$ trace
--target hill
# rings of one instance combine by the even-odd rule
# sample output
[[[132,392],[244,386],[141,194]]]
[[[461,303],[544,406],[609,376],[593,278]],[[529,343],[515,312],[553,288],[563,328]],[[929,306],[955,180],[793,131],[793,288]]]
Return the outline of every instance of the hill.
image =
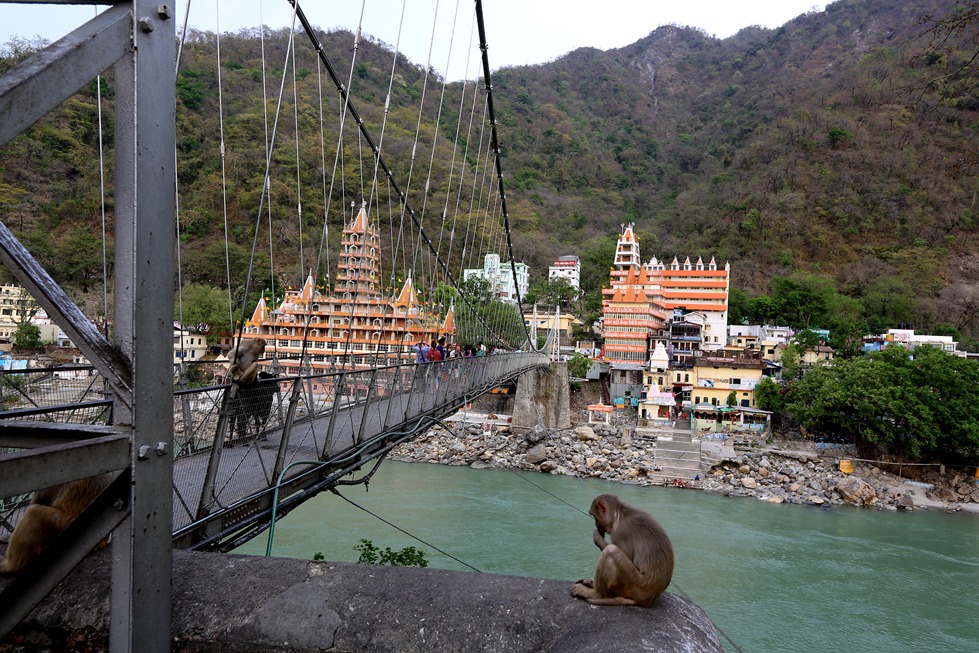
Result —
[[[842,0],[772,30],[753,27],[721,40],[689,27],[668,26],[627,47],[609,51],[580,49],[546,65],[505,68],[494,73],[494,96],[500,126],[515,252],[541,279],[551,259],[573,252],[583,257],[583,284],[594,311],[622,222],[635,222],[645,257],[713,256],[732,265],[732,318],[765,318],[755,298],[777,293],[787,279],[804,288],[830,288],[835,299],[825,310],[858,318],[874,329],[902,324],[974,338],[979,336],[979,263],[975,215],[979,193],[979,82],[973,65],[979,33],[979,3],[946,1]],[[67,286],[89,294],[100,273],[96,108],[94,84],[0,153],[0,207],[6,221]],[[178,139],[185,280],[224,286],[224,238],[218,143],[218,90],[213,35],[194,34],[185,47],[178,84]],[[247,259],[263,173],[263,118],[262,65],[257,31],[222,36],[222,97],[226,139],[239,145],[229,152],[231,268]],[[320,186],[317,75],[308,65],[297,70],[299,154],[306,188]],[[368,125],[380,125],[391,55],[384,45],[366,40],[358,56],[351,83]],[[384,144],[392,153],[409,151],[417,116],[408,103],[420,93],[425,70],[402,60],[398,67]],[[281,245],[298,243],[294,190],[283,184],[272,188],[272,212]],[[448,86],[442,124],[422,123],[425,132],[453,140],[461,83]],[[349,35],[339,32],[323,38],[338,71],[350,67]],[[295,176],[296,145],[289,143],[272,161],[283,179]],[[266,60],[283,61],[287,33],[266,34]],[[295,284],[301,266],[290,261],[275,273]],[[22,54],[9,43],[0,70]],[[316,199],[303,197],[304,213],[317,214]],[[396,175],[407,176],[407,164],[393,158]],[[277,89],[282,77],[272,73],[266,87]],[[265,280],[273,273],[267,265],[255,273]],[[348,180],[358,176],[348,160]],[[102,93],[111,95],[111,78]]]

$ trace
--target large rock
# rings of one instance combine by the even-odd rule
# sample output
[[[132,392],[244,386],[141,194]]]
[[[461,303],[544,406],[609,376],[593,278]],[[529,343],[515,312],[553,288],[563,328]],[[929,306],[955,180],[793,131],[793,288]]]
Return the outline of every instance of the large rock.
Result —
[[[535,424],[524,436],[527,441],[532,444],[537,444],[548,438],[548,434],[546,428],[540,424]]]
[[[667,593],[651,609],[592,606],[570,596],[570,582],[455,571],[322,562],[175,551],[170,650],[176,653],[219,651],[229,653],[343,651],[349,653],[454,653],[458,651],[505,651],[509,653],[679,653],[684,652],[721,653],[725,652],[709,617],[690,600]],[[0,651],[108,651],[110,550],[89,557],[0,644]],[[0,588],[10,581],[0,577]]]
[[[529,450],[525,456],[525,462],[536,465],[546,460],[547,456],[546,450],[543,444],[539,444],[530,450]]]
[[[836,485],[835,490],[842,498],[845,503],[857,506],[862,506],[870,504],[878,497],[873,487],[858,477],[848,476],[841,479]]]
[[[599,440],[599,437],[591,427],[587,426],[580,426],[575,428],[573,432],[578,440],[587,441]]]

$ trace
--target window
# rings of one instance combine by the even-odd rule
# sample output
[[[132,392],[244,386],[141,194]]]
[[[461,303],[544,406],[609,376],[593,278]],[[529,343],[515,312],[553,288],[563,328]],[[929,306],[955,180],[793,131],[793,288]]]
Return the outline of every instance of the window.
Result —
[[[685,374],[684,377],[684,382],[689,382],[689,374]]]

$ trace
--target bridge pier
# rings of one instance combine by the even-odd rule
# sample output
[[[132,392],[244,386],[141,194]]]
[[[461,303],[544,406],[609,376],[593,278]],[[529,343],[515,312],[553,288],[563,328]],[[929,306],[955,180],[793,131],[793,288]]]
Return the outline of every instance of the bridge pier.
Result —
[[[571,428],[570,417],[570,386],[566,362],[556,362],[545,368],[536,368],[525,373],[519,377],[514,402],[512,427],[516,429],[529,429],[539,424],[549,429],[567,429]]]

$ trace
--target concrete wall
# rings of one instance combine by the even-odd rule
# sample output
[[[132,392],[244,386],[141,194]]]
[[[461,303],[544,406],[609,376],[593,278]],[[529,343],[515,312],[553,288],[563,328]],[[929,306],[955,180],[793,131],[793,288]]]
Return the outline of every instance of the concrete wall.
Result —
[[[462,651],[521,653],[625,652],[676,653],[684,652],[721,653],[725,652],[708,617],[692,602],[667,592],[652,609],[592,606],[569,595],[571,582],[463,572],[198,553],[174,552],[172,636],[171,650],[176,653],[338,652],[351,653],[455,653]],[[107,650],[110,547],[89,557],[21,624],[0,643],[0,652],[95,652]],[[0,588],[10,581],[0,576]]]
[[[525,373],[518,379],[513,411],[512,427],[516,429],[529,429],[539,424],[549,429],[570,429],[570,387],[567,367],[566,363],[552,363],[548,368],[536,369]]]

